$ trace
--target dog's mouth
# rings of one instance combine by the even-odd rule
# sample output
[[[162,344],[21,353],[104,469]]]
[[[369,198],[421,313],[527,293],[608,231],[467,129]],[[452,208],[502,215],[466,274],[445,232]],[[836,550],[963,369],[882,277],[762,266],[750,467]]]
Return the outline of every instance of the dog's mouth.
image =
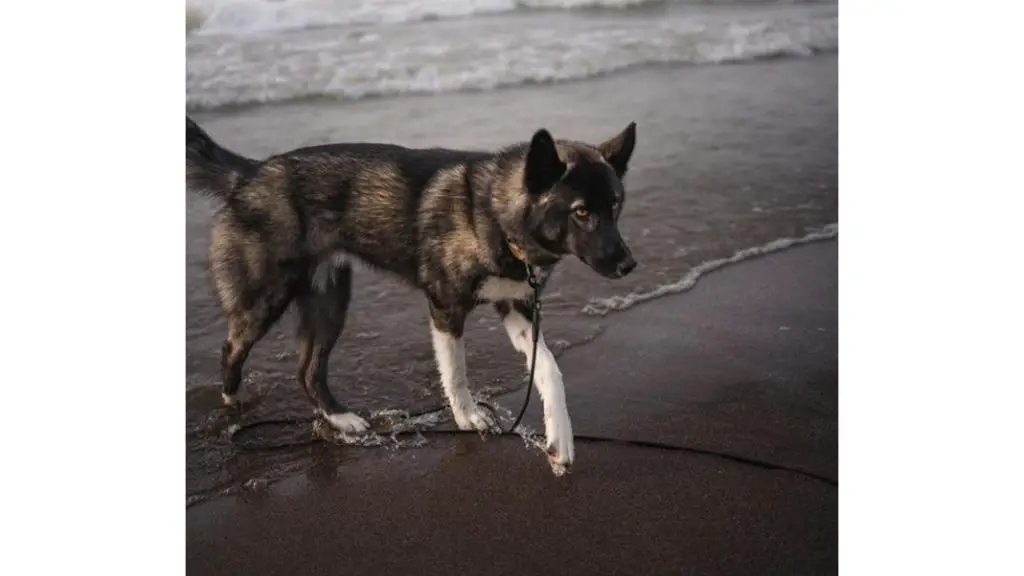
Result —
[[[576,256],[585,264],[600,275],[606,278],[614,280],[623,278],[635,269],[637,265],[636,261],[630,256],[620,262],[611,263],[590,260],[583,255]]]
[[[604,277],[610,279],[618,279],[622,276],[618,274],[614,267],[603,266],[582,256],[577,256],[581,261],[595,272]]]

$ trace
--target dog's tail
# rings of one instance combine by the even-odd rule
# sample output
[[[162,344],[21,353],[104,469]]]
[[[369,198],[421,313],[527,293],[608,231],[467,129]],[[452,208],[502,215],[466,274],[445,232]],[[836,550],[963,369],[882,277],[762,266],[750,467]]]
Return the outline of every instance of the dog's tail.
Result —
[[[188,189],[217,198],[228,198],[240,178],[254,174],[259,164],[257,161],[241,156],[219,145],[197,124],[186,115],[186,182]]]

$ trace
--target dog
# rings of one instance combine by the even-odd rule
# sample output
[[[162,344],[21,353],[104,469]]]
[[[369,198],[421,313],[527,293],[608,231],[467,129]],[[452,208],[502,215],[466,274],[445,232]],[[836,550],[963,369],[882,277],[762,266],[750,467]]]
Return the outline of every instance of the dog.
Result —
[[[531,320],[534,292],[527,278],[531,270],[546,272],[565,257],[575,256],[599,274],[610,279],[625,277],[638,265],[617,226],[626,197],[623,181],[636,143],[636,122],[600,145],[554,139],[547,129],[538,129],[529,140],[493,152],[443,149],[415,149],[381,143],[344,143],[300,148],[259,161],[236,154],[218,144],[186,115],[186,183],[189,190],[216,198],[221,204],[214,219],[209,257],[214,287],[229,325],[220,356],[224,403],[233,406],[242,378],[242,367],[252,348],[293,302],[298,310],[299,380],[317,413],[342,433],[359,434],[369,430],[368,422],[334,398],[327,385],[328,358],[344,327],[352,289],[352,262],[357,261],[390,273],[423,292],[428,300],[433,344],[440,379],[457,427],[464,430],[499,431],[494,416],[473,401],[468,380],[463,335],[467,315],[480,303],[491,303],[500,317],[515,349],[529,359],[534,345]],[[543,402],[547,452],[551,465],[567,468],[575,461],[573,436],[560,369],[540,334],[537,340],[536,385]]]

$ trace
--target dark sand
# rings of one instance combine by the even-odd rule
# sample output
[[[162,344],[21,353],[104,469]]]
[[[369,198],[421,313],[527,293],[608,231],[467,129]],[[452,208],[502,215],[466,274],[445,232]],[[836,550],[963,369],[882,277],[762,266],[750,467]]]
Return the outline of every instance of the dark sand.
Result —
[[[596,141],[636,120],[639,124],[639,139],[627,182],[629,198],[620,226],[641,266],[628,277],[617,281],[602,279],[573,257],[558,266],[545,293],[545,335],[555,354],[573,363],[594,353],[586,343],[601,333],[629,334],[619,327],[620,315],[594,316],[582,312],[592,299],[642,292],[679,281],[697,265],[782,238],[799,237],[837,220],[837,57],[830,55],[733,65],[645,68],[584,81],[481,92],[343,102],[314,101],[200,114],[195,117],[222,143],[257,158],[301,145],[358,140],[386,141],[416,146],[450,146],[489,149],[528,137],[536,127],[547,126],[560,136]],[[214,203],[198,195],[187,194],[186,497],[190,503],[234,489],[253,478],[279,478],[308,467],[312,449],[246,452],[226,440],[230,427],[274,420],[303,421],[300,425],[265,426],[245,435],[262,444],[308,439],[310,406],[295,377],[294,314],[288,313],[255,348],[247,363],[239,413],[220,410],[219,356],[227,329],[209,279],[207,256]],[[392,409],[416,412],[441,408],[444,402],[430,340],[427,304],[423,295],[386,275],[359,267],[355,276],[355,292],[345,331],[329,362],[329,384],[336,397],[363,414]],[[491,307],[480,307],[466,322],[467,359],[473,391],[494,394],[523,389],[523,365]],[[720,385],[711,371],[692,372],[707,361],[704,352],[719,338],[732,337],[717,330],[682,341],[679,353],[688,379],[711,373],[712,385]],[[737,360],[746,367],[741,384],[759,379],[766,349],[756,347]],[[682,411],[672,409],[672,426],[692,434],[701,428]],[[703,390],[703,380],[687,383],[687,401]],[[664,353],[660,344],[643,352],[658,362]],[[610,357],[597,364],[602,372],[616,370]],[[573,388],[588,380],[568,374],[567,385]],[[592,422],[614,422],[607,413]],[[746,415],[730,412],[726,423]],[[735,441],[721,428],[713,434]],[[519,395],[502,405],[516,406]],[[715,410],[739,410],[725,404]]]
[[[828,574],[837,572],[837,487],[790,471],[770,470],[709,455],[578,441],[574,473],[558,479],[551,474],[542,455],[514,437],[469,437],[431,437],[427,447],[399,451],[331,446],[313,452],[314,466],[304,473],[267,487],[198,504],[187,509],[187,564],[190,574],[758,574]],[[712,273],[687,294],[656,300],[615,316],[613,325],[591,344],[566,352],[560,360],[569,390],[569,403],[576,434],[660,441],[759,459],[836,479],[837,469],[837,242],[828,242],[796,248]],[[520,395],[500,399],[504,406],[518,406]],[[539,404],[532,405],[530,423],[538,425]]]

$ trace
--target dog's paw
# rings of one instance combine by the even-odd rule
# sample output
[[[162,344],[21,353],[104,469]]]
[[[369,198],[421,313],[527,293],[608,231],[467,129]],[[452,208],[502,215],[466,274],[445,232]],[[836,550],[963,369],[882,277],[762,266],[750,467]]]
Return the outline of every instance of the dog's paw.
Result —
[[[333,428],[342,433],[347,434],[361,434],[367,432],[370,428],[369,422],[352,412],[347,412],[338,414],[325,414],[324,417]]]
[[[488,409],[482,406],[475,404],[462,411],[453,411],[456,423],[459,429],[464,430],[475,430],[484,432],[488,431],[498,433],[500,429],[495,418]]]
[[[238,407],[238,398],[234,395],[230,395],[226,393],[222,392],[221,394],[222,402],[225,407]]]
[[[569,470],[574,461],[574,439],[570,419],[565,412],[546,418],[546,452],[553,471],[559,477]]]

